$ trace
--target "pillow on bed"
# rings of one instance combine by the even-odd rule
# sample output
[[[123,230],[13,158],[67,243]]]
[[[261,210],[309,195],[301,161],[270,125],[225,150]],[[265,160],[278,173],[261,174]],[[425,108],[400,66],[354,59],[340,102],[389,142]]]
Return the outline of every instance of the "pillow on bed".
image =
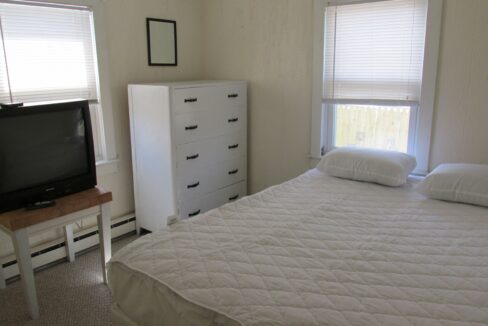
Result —
[[[441,164],[435,169],[421,182],[417,185],[416,189],[423,194],[431,198],[455,202],[458,202],[483,206],[488,206],[488,165],[468,164]]]
[[[344,147],[332,151],[326,154],[322,159],[317,166],[318,169],[332,176],[354,180],[371,182],[393,187],[401,186],[406,183],[408,176],[416,166],[416,161],[415,157],[399,152],[371,149]]]

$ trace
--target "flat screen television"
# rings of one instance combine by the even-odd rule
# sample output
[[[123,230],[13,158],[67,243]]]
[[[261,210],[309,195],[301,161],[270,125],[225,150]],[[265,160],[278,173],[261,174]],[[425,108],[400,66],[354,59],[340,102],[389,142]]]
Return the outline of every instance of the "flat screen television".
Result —
[[[71,101],[69,102],[55,102],[12,108],[0,109],[0,212],[12,210],[30,205],[36,202],[47,201],[94,187],[97,183],[93,140],[88,101]]]

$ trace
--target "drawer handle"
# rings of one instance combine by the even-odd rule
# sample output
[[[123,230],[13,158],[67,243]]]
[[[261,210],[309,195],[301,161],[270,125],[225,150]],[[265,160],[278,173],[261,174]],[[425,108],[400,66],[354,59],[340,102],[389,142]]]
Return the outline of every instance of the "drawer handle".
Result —
[[[234,94],[228,94],[228,96],[226,97],[231,98],[237,98],[238,96],[238,94],[236,93],[232,93]]]
[[[239,144],[235,144],[234,145],[230,145],[229,144],[228,149],[235,149],[239,147]]]
[[[233,196],[228,198],[229,201],[233,201],[239,198],[239,194],[237,194]]]
[[[196,98],[188,98],[184,100],[185,103],[189,103],[190,101],[190,103],[197,102],[198,99]]]
[[[192,125],[191,126],[187,126],[186,125],[185,130],[194,130],[198,128],[198,125]]]
[[[189,185],[187,185],[187,189],[190,189],[198,187],[200,184],[200,182],[196,182],[196,183]]]
[[[237,173],[238,173],[239,170],[237,169],[233,170],[228,172],[229,175],[233,175]]]
[[[195,154],[195,155],[188,156],[187,155],[186,160],[193,160],[198,158],[199,156],[199,154]]]
[[[199,214],[200,214],[201,210],[200,209],[192,213],[190,213],[189,212],[188,217],[193,217]]]
[[[237,117],[235,118],[228,119],[228,122],[231,123],[237,122],[239,120]]]

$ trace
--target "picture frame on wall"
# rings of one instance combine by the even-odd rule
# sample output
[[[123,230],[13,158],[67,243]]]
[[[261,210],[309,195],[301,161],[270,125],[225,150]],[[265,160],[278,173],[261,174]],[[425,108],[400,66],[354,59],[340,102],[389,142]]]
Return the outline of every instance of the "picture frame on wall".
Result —
[[[148,66],[177,66],[177,42],[176,21],[163,19],[151,18],[146,18],[146,19],[148,54]]]

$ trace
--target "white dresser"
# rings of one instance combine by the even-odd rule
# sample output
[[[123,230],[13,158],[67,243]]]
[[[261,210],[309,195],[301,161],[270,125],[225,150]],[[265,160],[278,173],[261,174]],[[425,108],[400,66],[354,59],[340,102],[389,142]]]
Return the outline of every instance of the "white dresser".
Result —
[[[182,218],[192,217],[246,195],[247,189],[247,148],[246,144],[247,114],[246,83],[241,81],[196,81],[192,82],[158,83],[154,84],[132,84],[128,86],[133,170],[137,227],[152,231],[158,230],[166,226],[168,218],[176,215]]]

